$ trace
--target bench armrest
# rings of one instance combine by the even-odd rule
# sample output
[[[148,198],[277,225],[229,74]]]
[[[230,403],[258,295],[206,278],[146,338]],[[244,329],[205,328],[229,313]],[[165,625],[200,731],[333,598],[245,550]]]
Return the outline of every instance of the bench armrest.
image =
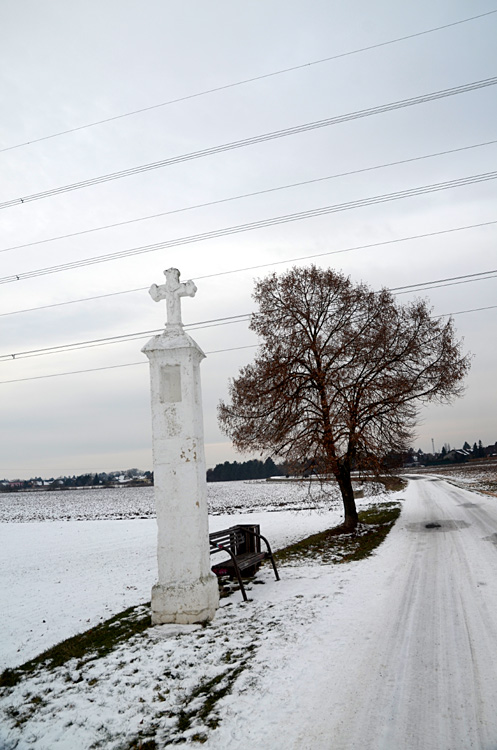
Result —
[[[225,552],[229,554],[231,558],[240,587],[244,601],[248,600],[244,585],[242,579],[240,570],[235,555],[229,547],[225,547],[221,544],[214,542],[210,541],[211,549],[211,554],[219,552]]]
[[[279,575],[270,545],[266,537],[254,531],[240,523],[240,528],[242,528],[244,532],[251,534],[256,537],[263,540],[266,545],[267,549],[267,555],[271,562],[276,578],[276,580],[280,581]]]
[[[244,533],[248,533],[258,538],[263,540],[266,545],[268,553],[272,558],[272,553],[270,545],[266,537],[265,537],[259,533],[255,532],[242,524],[241,523],[240,528],[242,528]]]

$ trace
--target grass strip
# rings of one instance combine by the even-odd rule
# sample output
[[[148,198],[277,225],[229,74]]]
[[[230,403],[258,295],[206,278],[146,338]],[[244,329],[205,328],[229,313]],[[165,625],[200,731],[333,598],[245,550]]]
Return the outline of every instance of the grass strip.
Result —
[[[355,532],[349,533],[337,534],[335,529],[330,529],[310,536],[275,553],[276,560],[281,564],[289,564],[309,559],[328,564],[342,563],[364,559],[370,555],[384,540],[400,514],[401,506],[399,502],[386,502],[375,504],[359,513],[359,522]]]
[[[0,688],[11,688],[20,682],[24,677],[32,674],[39,669],[51,670],[61,666],[72,659],[79,659],[81,663],[76,666],[78,670],[85,662],[105,656],[123,642],[144,631],[151,625],[150,604],[141,604],[127,609],[104,622],[80,634],[63,641],[47,650],[33,659],[20,666],[4,670],[0,675]]]

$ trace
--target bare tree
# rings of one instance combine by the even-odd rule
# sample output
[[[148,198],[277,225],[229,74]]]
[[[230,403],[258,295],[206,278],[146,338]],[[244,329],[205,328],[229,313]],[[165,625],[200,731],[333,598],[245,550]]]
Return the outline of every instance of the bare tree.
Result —
[[[302,467],[313,463],[324,473],[335,478],[341,491],[345,514],[343,530],[353,530],[358,523],[350,472],[357,466],[377,477],[383,471],[382,458],[386,453],[405,451],[412,437],[420,405],[432,401],[447,403],[462,393],[462,380],[469,368],[469,356],[463,356],[460,343],[456,341],[452,320],[444,321],[432,317],[425,300],[399,305],[388,290],[374,292],[363,284],[354,284],[342,274],[313,267],[294,268],[279,277],[275,274],[257,282],[253,296],[258,306],[249,326],[261,338],[261,348],[253,363],[245,366],[230,384],[230,403],[219,404],[219,424],[238,450],[270,453]]]

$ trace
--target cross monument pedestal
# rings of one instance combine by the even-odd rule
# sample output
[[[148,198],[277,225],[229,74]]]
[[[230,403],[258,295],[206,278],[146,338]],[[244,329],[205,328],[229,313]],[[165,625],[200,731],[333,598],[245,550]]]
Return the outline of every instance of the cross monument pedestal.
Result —
[[[165,331],[151,339],[142,349],[150,361],[154,482],[158,529],[158,581],[152,588],[152,623],[196,623],[212,619],[219,603],[218,582],[210,568],[210,559],[200,373],[199,366],[205,355],[193,339],[184,331],[181,320],[180,297],[194,296],[197,290],[194,282],[179,283],[179,270],[172,268],[164,271],[166,282],[163,286],[152,285],[149,291],[154,301],[166,300],[167,320]]]

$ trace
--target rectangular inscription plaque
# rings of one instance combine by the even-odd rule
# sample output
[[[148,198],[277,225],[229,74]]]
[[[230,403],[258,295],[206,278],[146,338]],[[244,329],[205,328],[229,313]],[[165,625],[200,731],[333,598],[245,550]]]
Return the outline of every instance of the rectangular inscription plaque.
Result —
[[[170,403],[179,402],[182,400],[181,387],[181,369],[180,365],[166,365],[161,368],[160,397],[160,401],[163,403]]]

